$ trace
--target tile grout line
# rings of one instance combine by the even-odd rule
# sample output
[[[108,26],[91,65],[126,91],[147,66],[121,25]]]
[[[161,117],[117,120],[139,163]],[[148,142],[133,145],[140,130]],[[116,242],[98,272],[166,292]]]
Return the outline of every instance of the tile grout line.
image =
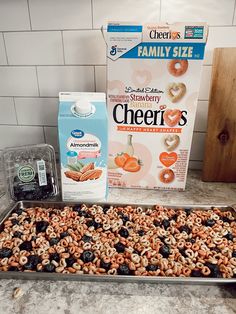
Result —
[[[233,12],[232,23],[232,26],[236,26],[236,25],[233,24],[234,23],[234,19],[236,12],[236,0],[235,0]]]
[[[3,30],[0,32],[7,33],[15,33],[26,32],[24,33],[30,32],[34,33],[35,32],[48,32],[69,31],[86,31],[101,30],[101,28],[72,28],[70,29],[35,29],[29,30],[25,29],[19,30]],[[228,27],[231,28],[236,27],[236,24],[228,24],[226,25],[209,25],[210,29],[211,27],[215,28],[220,27],[224,28]],[[106,30],[106,28],[103,29]]]
[[[96,87],[97,89],[96,82],[96,70],[94,65],[94,89],[96,93]]]
[[[31,16],[30,11],[29,0],[27,0],[27,4],[29,17],[30,27],[31,32],[32,31],[32,27]]]
[[[37,66],[35,66],[36,74],[37,83],[38,91],[38,95],[40,98],[40,90],[39,85],[38,72]]]
[[[72,66],[76,67],[78,66],[80,67],[85,66],[83,67],[90,66],[106,66],[106,64],[36,64],[25,65],[21,64],[22,65],[16,64],[12,64],[8,65],[0,65],[0,67],[10,67],[8,66],[15,67],[36,67],[34,66],[41,67],[39,66],[44,67],[61,67],[65,66],[74,67]]]
[[[15,114],[16,118],[17,125],[19,125],[18,117],[16,108],[15,97],[13,97],[13,101]]]
[[[162,0],[160,0],[160,4],[159,15],[159,23],[161,21],[161,17],[162,5]]]
[[[7,52],[5,38],[4,33],[2,33],[4,47],[6,56],[7,65],[4,66],[9,66],[9,62]]]
[[[93,0],[91,0],[91,11],[92,25],[92,29],[94,29],[94,24],[93,11]]]
[[[65,51],[64,40],[63,31],[61,31],[62,45],[63,52],[63,56],[64,66],[66,64],[65,59]]]
[[[46,144],[46,138],[45,129],[43,125],[43,129],[44,141]]]

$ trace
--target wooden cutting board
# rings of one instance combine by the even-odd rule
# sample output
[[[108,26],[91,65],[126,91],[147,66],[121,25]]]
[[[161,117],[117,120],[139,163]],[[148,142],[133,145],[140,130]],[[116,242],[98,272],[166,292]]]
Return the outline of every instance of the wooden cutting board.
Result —
[[[236,182],[236,48],[216,48],[214,51],[212,73],[211,91],[210,95],[208,117],[207,133],[206,137],[202,179],[206,181]]]

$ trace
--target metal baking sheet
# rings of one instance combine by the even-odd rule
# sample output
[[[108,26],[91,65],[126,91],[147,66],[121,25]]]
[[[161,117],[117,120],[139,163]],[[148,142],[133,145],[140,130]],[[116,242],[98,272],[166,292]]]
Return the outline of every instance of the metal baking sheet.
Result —
[[[216,285],[225,284],[236,284],[236,278],[227,279],[225,278],[214,278],[174,277],[152,276],[138,276],[106,275],[69,274],[50,273],[38,272],[26,272],[0,271],[0,279],[2,279],[40,280],[67,281],[80,281],[125,282],[145,283],[149,283],[194,284]],[[44,207],[45,208],[62,208],[65,206],[72,206],[80,204],[92,205],[96,203],[86,202],[59,202],[21,201],[14,204],[12,204],[4,211],[0,217],[0,233],[2,230],[3,222],[7,219],[16,208]],[[230,206],[226,205],[198,205],[194,204],[182,205],[171,205],[161,204],[159,205],[174,209],[183,208],[188,208],[204,210],[208,210],[213,207],[217,207],[223,211],[231,211],[236,219],[236,212],[235,205]],[[124,205],[139,206],[145,209],[146,208],[152,208],[156,204],[138,204],[116,203],[102,203],[96,202],[97,205],[126,206]]]

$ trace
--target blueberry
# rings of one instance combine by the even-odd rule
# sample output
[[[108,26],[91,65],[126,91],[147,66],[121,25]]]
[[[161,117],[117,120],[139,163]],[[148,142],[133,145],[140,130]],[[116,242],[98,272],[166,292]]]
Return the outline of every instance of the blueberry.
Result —
[[[52,238],[50,238],[49,242],[50,246],[56,245],[60,240],[60,238],[56,237]]]
[[[36,231],[37,233],[44,232],[45,232],[49,224],[47,221],[37,221],[36,224]]]
[[[91,251],[87,250],[82,253],[82,257],[81,258],[84,263],[88,263],[93,261],[95,257],[94,253]]]
[[[15,219],[12,219],[11,221],[12,225],[19,225],[19,220]]]
[[[106,214],[110,208],[108,207],[104,207],[103,209],[103,213]]]
[[[161,223],[156,220],[155,219],[153,223],[155,227],[160,227],[161,225]]]
[[[163,245],[160,249],[160,251],[159,249],[160,255],[161,253],[164,258],[168,258],[170,254],[170,250],[169,246],[165,245]]]
[[[127,222],[129,221],[129,217],[127,215],[123,215],[121,218],[123,222],[124,226],[126,223]]]
[[[189,216],[191,214],[192,210],[191,208],[185,208],[184,210],[187,216]]]
[[[91,242],[92,241],[92,237],[90,236],[84,235],[81,240],[84,242]]]
[[[9,258],[12,254],[12,250],[9,248],[3,248],[1,249],[0,250],[0,258],[5,258],[5,257]]]
[[[106,270],[107,271],[110,269],[111,263],[109,262],[106,263],[102,260],[101,259],[100,266],[100,267]]]
[[[35,265],[32,265],[34,264],[28,261],[25,265],[24,263],[24,266],[23,266],[25,270],[33,270],[35,267]]]
[[[26,241],[22,242],[19,246],[20,250],[23,251],[21,250],[31,251],[32,249],[32,245],[31,241]]]
[[[193,269],[191,273],[191,276],[194,277],[202,277],[202,274],[200,270],[198,269]]]
[[[119,242],[113,246],[115,247],[115,248],[118,253],[123,253],[125,250],[126,246],[124,245],[120,242]]]
[[[32,263],[36,268],[37,264],[41,263],[42,260],[40,256],[36,255],[29,255],[28,258],[28,262],[31,263]]]
[[[129,236],[129,233],[127,229],[122,227],[119,231],[120,236],[126,238]]]
[[[60,255],[57,253],[51,253],[50,256],[50,260],[55,260],[53,261],[59,262],[60,260]]]
[[[187,257],[186,253],[184,249],[179,249],[179,251],[183,257]]]
[[[185,226],[181,226],[179,229],[181,233],[184,232],[186,232],[188,234],[191,232],[190,228],[188,226],[184,225]]]
[[[178,216],[179,215],[175,214],[171,217],[171,220],[177,221]]]
[[[78,212],[78,214],[81,210],[81,206],[80,205],[76,205],[73,207],[73,211]]]
[[[140,253],[139,251],[134,249],[133,251],[133,255],[134,254],[140,255],[141,251]]]
[[[69,236],[68,232],[64,231],[65,232],[60,233],[60,238],[62,239],[68,236]]]
[[[117,270],[118,275],[130,275],[130,271],[128,265],[124,264],[122,264],[122,266],[121,264]]]
[[[89,227],[94,227],[95,229],[95,221],[94,220],[91,220],[87,221],[86,225]]]
[[[12,212],[15,213],[18,215],[21,215],[23,211],[23,209],[19,207],[20,208],[17,208]]]
[[[211,273],[209,276],[212,277],[220,278],[222,277],[221,273],[219,269],[219,266],[217,264],[213,264],[208,262],[206,262],[205,265],[206,266],[210,269]]]
[[[31,241],[34,241],[38,238],[36,236],[32,236]]]
[[[191,238],[190,240],[190,244],[191,242],[192,244],[196,242],[197,241],[193,238]]]
[[[162,226],[165,228],[163,229],[167,229],[170,225],[170,223],[168,219],[164,219],[162,222]]]
[[[139,236],[144,236],[145,234],[146,233],[142,230],[139,230],[138,233]]]
[[[232,257],[236,257],[236,251],[235,249],[232,253]]]
[[[123,215],[124,215],[122,211],[118,211],[117,214],[117,215],[123,217]]]
[[[146,269],[148,271],[155,271],[159,268],[157,267],[159,266],[151,264],[147,266]]]
[[[44,271],[47,272],[54,272],[55,270],[55,266],[53,264],[49,263],[50,264],[46,264],[44,267]]]
[[[8,269],[8,271],[19,271],[18,267],[14,266],[10,266]]]
[[[86,211],[82,210],[80,206],[75,206],[74,208],[74,212],[75,210],[78,214],[78,215],[82,217],[82,216],[86,218],[90,217],[89,216],[89,215]]]
[[[230,223],[231,221],[228,217],[224,216],[222,219],[223,222]]]
[[[23,233],[19,231],[15,231],[13,235],[13,237],[18,238],[20,238],[21,237]]]
[[[232,233],[228,232],[224,237],[228,240],[233,241],[233,237],[234,238]]]
[[[215,220],[211,219],[208,219],[205,221],[205,225],[211,227],[215,224]]]
[[[72,257],[70,257],[65,259],[67,266],[68,267],[72,267],[73,265],[76,261],[77,260]]]

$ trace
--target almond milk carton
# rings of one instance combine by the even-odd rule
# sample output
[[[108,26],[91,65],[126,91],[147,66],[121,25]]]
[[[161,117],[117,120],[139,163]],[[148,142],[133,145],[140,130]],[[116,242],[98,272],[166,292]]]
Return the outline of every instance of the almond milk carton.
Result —
[[[133,188],[166,189],[177,189],[181,190],[185,188],[188,164],[194,124],[203,58],[207,35],[207,26],[203,23],[149,24],[143,25],[115,24],[109,23],[107,30],[107,95],[109,119],[109,149],[108,170],[109,186],[115,186]]]
[[[105,200],[107,192],[107,157],[108,141],[107,118],[105,95],[104,93],[67,93],[63,92],[59,94],[59,103],[58,126],[60,150],[61,172],[62,196],[63,200],[68,201],[82,201]]]

